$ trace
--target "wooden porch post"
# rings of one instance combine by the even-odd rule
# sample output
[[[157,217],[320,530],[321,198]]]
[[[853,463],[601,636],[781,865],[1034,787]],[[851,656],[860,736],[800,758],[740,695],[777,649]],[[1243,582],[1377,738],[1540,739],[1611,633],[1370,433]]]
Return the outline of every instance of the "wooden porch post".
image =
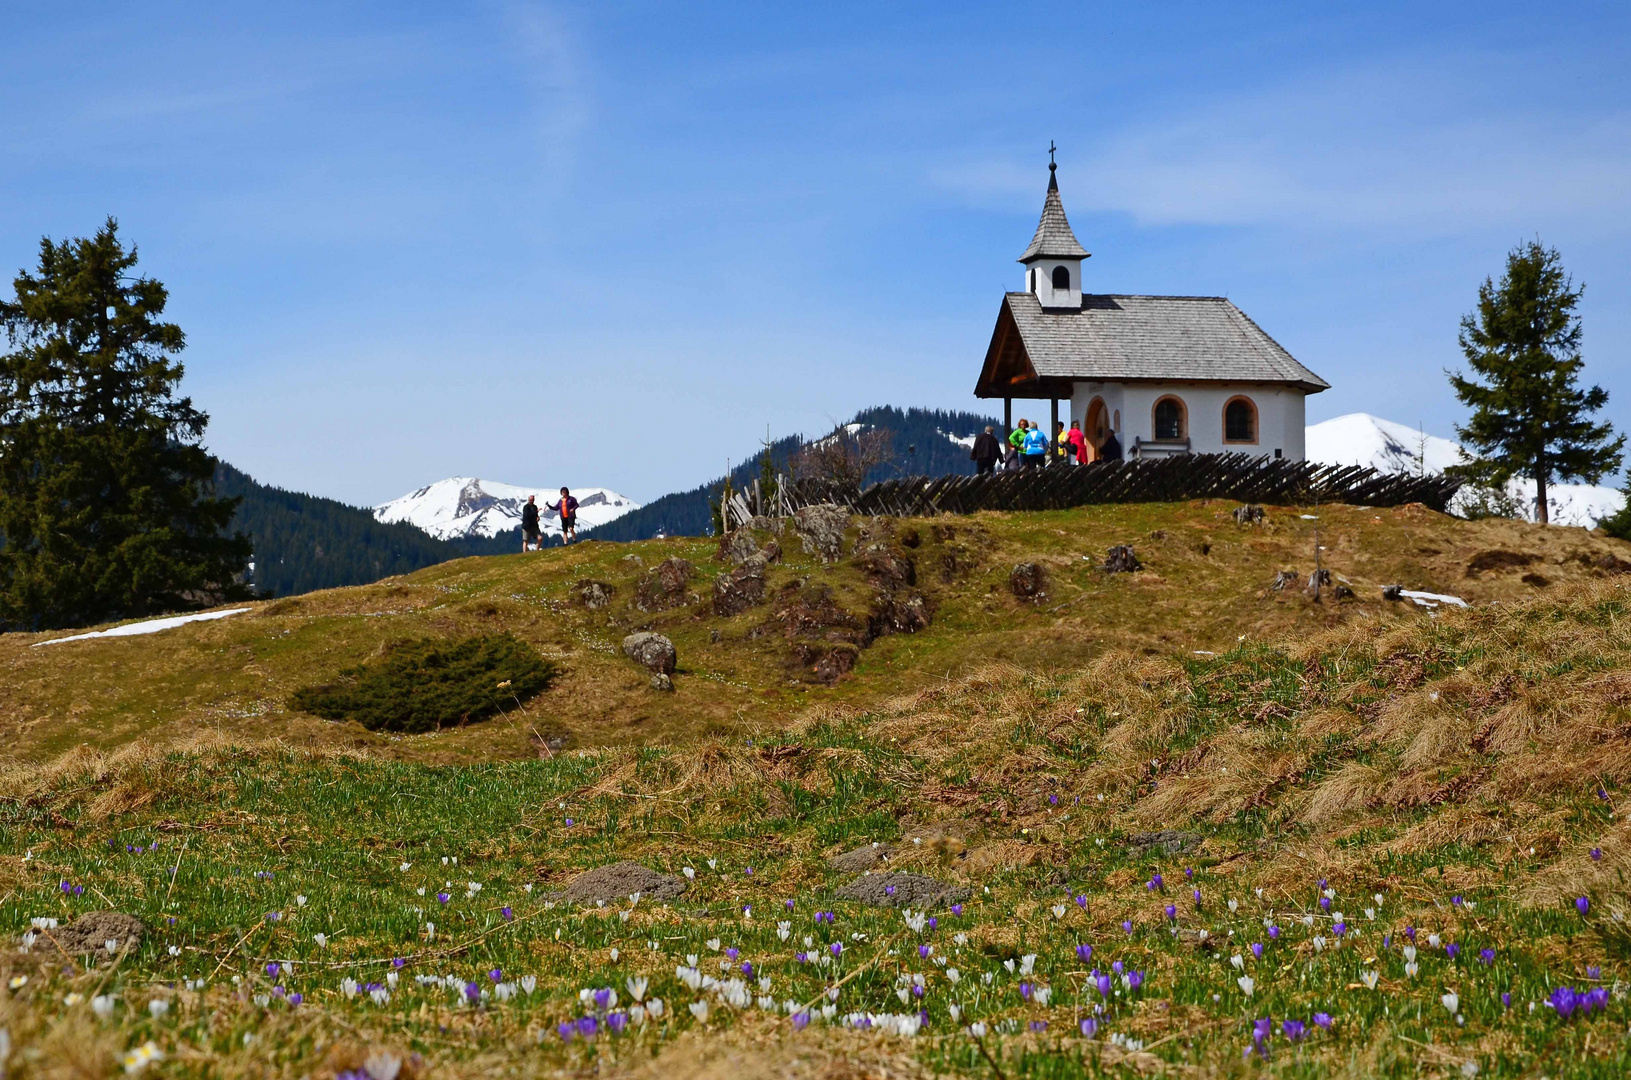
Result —
[[[1012,419],[1012,397],[1004,397],[1003,437],[1004,441],[1013,430]]]
[[[1059,420],[1059,398],[1050,398],[1050,423],[1047,430],[1048,438],[1048,457],[1055,462],[1059,460],[1059,452],[1057,442],[1057,431]]]

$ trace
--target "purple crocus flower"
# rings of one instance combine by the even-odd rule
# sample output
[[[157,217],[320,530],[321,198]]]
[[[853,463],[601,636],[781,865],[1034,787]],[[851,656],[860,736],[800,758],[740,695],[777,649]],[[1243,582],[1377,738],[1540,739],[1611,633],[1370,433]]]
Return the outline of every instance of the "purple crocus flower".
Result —
[[[1136,990],[1140,988],[1144,979],[1144,973],[1141,971],[1133,971],[1127,975],[1128,985],[1130,990]]]
[[[489,979],[495,983],[501,981],[503,973],[501,968],[494,968],[488,972]]]
[[[1096,988],[1102,997],[1106,998],[1110,995],[1112,986],[1112,980],[1110,976],[1101,974],[1096,977],[1095,982]]]
[[[593,1037],[598,1031],[599,1023],[596,1017],[586,1015],[578,1019],[576,1024],[579,1034],[586,1038]]]
[[[1602,857],[1601,848],[1595,847],[1590,850],[1590,856],[1593,861],[1600,861]]]
[[[1074,898],[1079,907],[1085,910],[1089,899],[1084,895],[1080,894]]]
[[[1330,1030],[1333,1022],[1330,1014],[1323,1012],[1316,1012],[1313,1016],[1313,1021],[1320,1027],[1325,1030]]]
[[[1464,901],[1463,897],[1459,895],[1454,895],[1451,899],[1452,906],[1459,907],[1463,905]]]
[[[627,1015],[620,1011],[609,1014],[606,1020],[608,1026],[614,1034],[620,1034],[623,1030],[627,1022]]]
[[[1261,959],[1264,951],[1263,945],[1259,942],[1255,942],[1250,945],[1250,950],[1255,959]]]
[[[564,823],[566,827],[572,827],[574,824],[574,819],[567,817]]]
[[[1318,889],[1322,891],[1327,887],[1328,882],[1326,878],[1321,878],[1318,882]]]
[[[478,984],[474,982],[468,982],[463,989],[467,1000],[473,1004],[480,1000],[481,990]]]
[[[1019,991],[1023,999],[1029,1001],[1032,994],[1032,987],[1030,983],[1026,982],[1021,982],[1019,986]]]
[[[1280,928],[1276,925],[1271,925],[1268,929],[1267,933],[1271,940],[1276,940],[1280,935]]]
[[[801,964],[809,962],[809,957],[807,952],[797,952],[795,955],[795,961]]]
[[[1184,872],[1185,874],[1186,880],[1192,880],[1194,873],[1193,868],[1186,867]]]
[[[1553,990],[1548,999],[1549,1002],[1560,1017],[1566,1019],[1572,1014],[1577,1004],[1577,994],[1572,988],[1565,986],[1559,986]]]
[[[959,903],[951,906],[950,910],[953,915],[959,917],[963,914],[963,905]]]
[[[508,906],[504,906],[501,910],[502,917],[507,921],[512,921],[514,917],[512,908]]]
[[[935,917],[930,917],[927,922],[929,929],[933,930],[938,928],[938,919]]]
[[[1299,1042],[1306,1035],[1306,1026],[1302,1021],[1289,1019],[1282,1022],[1281,1028],[1284,1035],[1292,1042]]]
[[[1121,925],[1126,934],[1131,935],[1133,931],[1133,923],[1129,920],[1124,920]]]
[[[1199,909],[1202,905],[1201,894],[1200,890],[1193,890],[1193,900],[1196,908]]]
[[[926,944],[918,946],[918,951],[920,958],[926,959],[932,954],[932,947]]]
[[[76,884],[72,888],[72,895],[77,896],[82,895],[84,891],[84,886]]]
[[[1448,958],[1452,960],[1457,959],[1461,950],[1459,944],[1451,942],[1446,944],[1445,949]]]
[[[1404,932],[1407,938],[1413,943],[1416,941],[1417,933],[1416,929],[1412,926],[1407,926]]]
[[[754,970],[752,962],[744,961],[741,966],[742,973],[745,977],[750,979],[754,977]]]
[[[1029,1023],[1029,1030],[1035,1033],[1039,1033],[1045,1031],[1049,1025],[1046,1020],[1034,1020]]]
[[[792,1022],[793,1026],[796,1031],[801,1031],[808,1025],[810,1018],[810,1014],[806,1011],[801,1011],[794,1014],[792,1018]]]
[[[394,957],[391,962],[393,967],[399,969],[405,966],[405,959],[401,957]]]
[[[1586,896],[1581,896],[1576,899],[1575,904],[1578,912],[1583,916],[1589,912],[1590,908],[1590,899]]]
[[[744,872],[746,876],[750,877],[753,876],[753,868],[750,866],[745,868]]]
[[[1344,921],[1340,921],[1333,924],[1333,932],[1336,936],[1340,937],[1345,934],[1347,927],[1346,923]]]
[[[1149,884],[1152,889],[1160,889],[1164,887],[1162,875],[1158,872],[1153,874]]]
[[[1091,1038],[1095,1037],[1098,1029],[1098,1021],[1094,1018],[1088,1017],[1082,1019],[1080,1023],[1080,1030],[1083,1037],[1092,1039]]]
[[[1321,896],[1319,900],[1319,905],[1322,910],[1329,912],[1332,906],[1332,902],[1329,897]]]
[[[1165,907],[1165,913],[1169,920],[1175,921],[1176,917],[1176,906],[1170,904]]]
[[[1491,948],[1485,948],[1480,951],[1479,956],[1480,962],[1487,966],[1493,963],[1495,956],[1495,950]]]
[[[887,896],[892,897],[896,894],[896,886],[892,885],[886,885],[885,891]]]
[[[289,994],[287,1000],[291,1006],[299,1006],[303,1001],[303,995],[296,991],[295,993]]]
[[[275,922],[281,920],[281,912],[273,911],[266,914],[267,921]]]
[[[1048,800],[1050,805],[1056,806],[1060,803],[1057,794],[1050,794]]]
[[[274,996],[281,998],[286,997],[287,991],[285,987],[280,984],[275,986],[274,985],[272,992]]]
[[[1594,980],[1600,979],[1601,975],[1601,970],[1600,966],[1592,965],[1587,967],[1586,972],[1588,978]]]
[[[1511,1005],[1511,996],[1509,992],[1503,992],[1501,996],[1501,1001],[1504,1008],[1510,1009]]]
[[[267,975],[273,978],[277,977],[281,969],[281,965],[276,961],[265,964],[265,970]]]
[[[437,900],[444,905],[448,903],[450,899],[450,895],[445,892],[437,892]]]
[[[1119,960],[1112,963],[1112,971],[1116,974],[1121,974],[1125,971],[1124,964]]]
[[[738,959],[740,952],[736,947],[728,947],[725,951],[727,958],[733,962]]]
[[[570,1041],[574,1036],[576,1029],[575,1024],[569,1020],[558,1025],[557,1030],[559,1037],[564,1041]]]
[[[795,905],[795,901],[791,898],[784,901],[785,908],[790,912],[794,910]]]
[[[593,993],[592,998],[598,1009],[604,1010],[609,1006],[612,992],[610,988],[600,988]]]
[[[1085,944],[1078,944],[1075,949],[1075,953],[1078,959],[1085,963],[1089,961],[1093,952],[1091,945]]]
[[[841,942],[833,942],[829,947],[831,954],[835,957],[840,956],[843,950],[843,946]]]

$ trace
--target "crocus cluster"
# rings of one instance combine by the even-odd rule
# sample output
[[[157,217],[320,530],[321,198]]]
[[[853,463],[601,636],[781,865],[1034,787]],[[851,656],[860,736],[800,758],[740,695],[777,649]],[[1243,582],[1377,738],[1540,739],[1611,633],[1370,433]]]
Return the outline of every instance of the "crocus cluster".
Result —
[[[1606,1009],[1609,999],[1609,989],[1600,986],[1587,991],[1579,991],[1567,986],[1559,986],[1553,990],[1548,999],[1548,1003],[1562,1019],[1568,1019],[1576,1013],[1586,1017],[1601,1009]]]

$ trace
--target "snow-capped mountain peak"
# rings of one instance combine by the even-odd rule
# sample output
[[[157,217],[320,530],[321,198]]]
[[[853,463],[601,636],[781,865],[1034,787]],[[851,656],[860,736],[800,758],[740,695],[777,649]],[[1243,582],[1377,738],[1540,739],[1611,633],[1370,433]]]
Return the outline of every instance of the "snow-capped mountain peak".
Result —
[[[1369,466],[1385,473],[1434,474],[1470,459],[1459,443],[1365,413],[1352,413],[1306,427],[1305,433],[1306,459],[1325,464]],[[1606,486],[1555,483],[1548,486],[1548,509],[1552,524],[1593,527],[1599,519],[1616,513],[1625,503],[1624,494]],[[1534,480],[1513,478],[1506,489],[1533,520],[1536,498]],[[1450,505],[1453,513],[1471,493],[1464,490]]]
[[[492,537],[519,527],[524,504],[529,496],[536,496],[540,509],[540,526],[545,535],[560,536],[559,513],[546,509],[546,504],[559,499],[559,485],[526,487],[468,477],[454,477],[439,481],[373,508],[375,518],[384,523],[407,522],[440,539],[457,539],[477,536]],[[586,531],[640,507],[637,503],[609,489],[595,487],[572,488],[571,493],[578,501],[579,530]]]

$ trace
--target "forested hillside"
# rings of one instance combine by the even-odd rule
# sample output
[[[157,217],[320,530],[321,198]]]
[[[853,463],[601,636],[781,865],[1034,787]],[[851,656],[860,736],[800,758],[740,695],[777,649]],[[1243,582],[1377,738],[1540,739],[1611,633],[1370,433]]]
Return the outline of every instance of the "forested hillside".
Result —
[[[869,471],[866,482],[904,475],[971,474],[974,470],[967,446],[953,442],[951,437],[966,438],[999,421],[976,413],[883,406],[859,411],[849,423],[892,432],[892,452],[888,460]],[[623,541],[645,539],[659,535],[707,535],[711,528],[710,500],[718,497],[724,477],[690,490],[666,495],[585,535],[598,539]],[[749,486],[760,473],[760,462],[767,451],[776,470],[784,472],[804,441],[800,436],[788,436],[753,454],[730,471],[732,488]]]
[[[243,498],[230,529],[250,535],[255,549],[251,582],[263,594],[286,596],[327,588],[368,583],[466,555],[509,553],[519,544],[507,535],[488,540],[448,541],[437,540],[411,524],[380,524],[370,511],[333,500],[263,485],[226,463],[219,464],[214,478],[219,495]]]

